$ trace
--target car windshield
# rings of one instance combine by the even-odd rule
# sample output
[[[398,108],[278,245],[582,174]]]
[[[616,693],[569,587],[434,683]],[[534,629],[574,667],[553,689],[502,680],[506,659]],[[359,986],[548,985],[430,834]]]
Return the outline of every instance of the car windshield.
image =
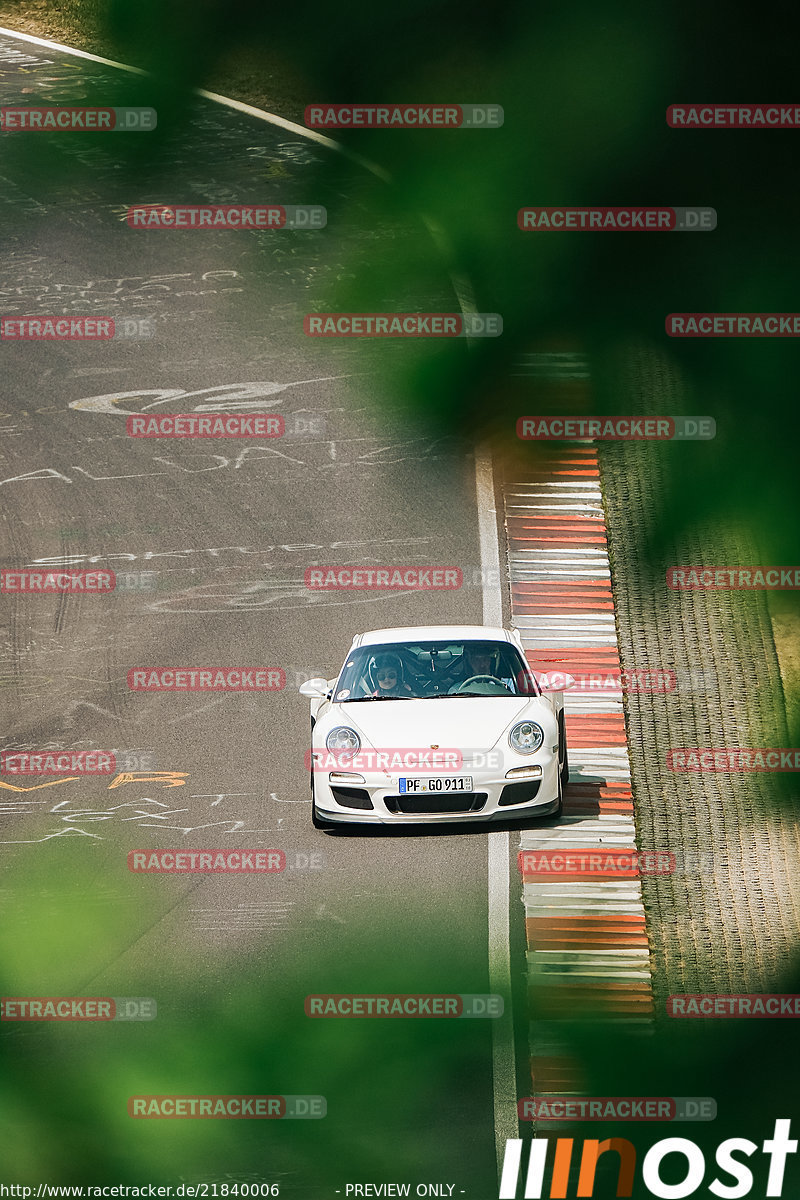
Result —
[[[444,697],[482,697],[535,696],[541,694],[534,677],[519,650],[509,642],[443,641],[389,643],[358,648],[349,654],[334,690],[333,699],[336,703],[375,700],[433,699]]]

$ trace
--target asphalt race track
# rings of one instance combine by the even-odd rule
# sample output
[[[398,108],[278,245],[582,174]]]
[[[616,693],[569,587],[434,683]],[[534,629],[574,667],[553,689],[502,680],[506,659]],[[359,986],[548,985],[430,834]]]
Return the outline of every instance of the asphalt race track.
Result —
[[[702,35],[704,13],[626,16],[493,10],[484,23],[440,5],[417,17],[314,12],[265,15],[245,6],[198,5],[185,35],[181,5],[135,9],[103,0],[110,23],[101,38],[153,74],[0,28],[0,1196],[39,1200],[433,1197],[448,1200],[794,1194],[782,1174],[800,1066],[791,1022],[739,1018],[800,1016],[797,801],[798,549],[792,518],[799,314],[787,266],[796,224],[781,149],[800,126],[800,105],[708,105],[723,127],[675,118],[692,77],[681,56]],[[337,674],[357,633],[438,624],[511,627],[544,688],[565,693],[552,740],[568,746],[561,816],[501,823],[315,827],[311,817],[309,701],[298,689]],[[303,127],[301,100],[373,89],[378,112],[437,108],[423,92],[468,96],[476,91],[453,130]],[[397,1020],[318,1012],[319,997],[477,997],[478,1015]],[[460,332],[314,336],[325,315],[455,316]],[[308,573],[322,567],[461,572],[458,586],[313,587]],[[23,110],[115,109],[125,129],[34,129],[13,123]],[[182,206],[270,214],[266,225],[173,227]],[[750,1191],[711,1183],[724,1139],[754,1159]],[[718,60],[687,56],[721,96],[737,28],[714,29]],[[190,86],[189,80],[251,98],[287,96],[278,115]],[[22,0],[19,21],[42,22],[50,0]],[[755,220],[762,184],[775,198],[768,219]],[[36,590],[65,573],[84,588]],[[136,39],[159,30],[152,56]]]
[[[267,1092],[325,1095],[327,1120],[237,1127],[238,1177],[279,1181],[288,1194],[309,1195],[327,1145],[340,1156],[390,1135],[406,1146],[414,1178],[493,1186],[491,1052],[489,1022],[428,1023],[434,1031],[365,1022],[356,1054],[336,1049],[337,1022],[309,1022],[302,1011],[305,994],[318,991],[487,992],[487,863],[485,833],[325,835],[310,826],[307,701],[296,692],[305,678],[336,673],[353,635],[367,627],[482,621],[481,584],[443,593],[312,593],[302,583],[305,568],[320,564],[479,565],[473,460],[462,446],[407,421],[383,391],[379,366],[368,372],[345,345],[303,338],[304,299],[321,275],[344,270],[366,250],[357,219],[314,232],[153,231],[129,229],[123,217],[130,203],[229,201],[343,205],[315,183],[314,162],[329,151],[206,101],[197,101],[179,129],[160,133],[153,159],[132,161],[125,137],[50,136],[45,150],[11,147],[2,169],[4,264],[0,293],[3,315],[95,315],[153,322],[153,337],[104,343],[3,343],[2,566],[13,570],[43,564],[117,572],[114,595],[3,598],[4,749],[114,749],[133,777],[109,791],[109,777],[18,781],[1,795],[4,921],[53,930],[52,958],[28,963],[29,993],[155,997],[159,1020],[89,1037],[79,1030],[60,1049],[62,1072],[51,1093],[54,1122],[92,1050],[137,1078],[135,1092]],[[0,53],[15,49],[36,62],[2,64],[5,102],[31,91],[45,103],[68,102],[120,86],[113,70],[3,38]],[[279,848],[288,858],[282,876],[130,875],[127,852],[152,848]],[[125,413],[276,412],[288,431],[280,441],[130,438]],[[287,687],[272,693],[135,693],[126,684],[131,667],[282,668]],[[3,1031],[25,1054],[34,1087],[48,1083],[50,1031],[34,1024]],[[189,1154],[196,1179],[208,1179],[223,1133],[191,1123]],[[248,1031],[231,1064],[201,1053],[222,1025]],[[96,1098],[98,1130],[125,1120],[126,1090]],[[458,311],[447,272],[432,263],[430,308]],[[54,1175],[68,1161],[69,1118],[49,1150]],[[419,1079],[415,1104],[386,1104],[409,1074]],[[155,1122],[142,1122],[133,1135],[145,1157]],[[316,1165],[303,1169],[303,1135],[315,1144]],[[417,1138],[421,1106],[430,1141]],[[18,1113],[10,1124],[24,1138],[25,1117]]]

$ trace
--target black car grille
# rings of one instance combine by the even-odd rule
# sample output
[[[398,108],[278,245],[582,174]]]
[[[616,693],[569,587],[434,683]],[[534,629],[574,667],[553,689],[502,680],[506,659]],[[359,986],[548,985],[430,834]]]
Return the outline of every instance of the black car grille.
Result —
[[[541,779],[519,782],[505,785],[498,802],[499,806],[511,806],[526,803],[536,798],[541,785]]]
[[[345,807],[367,810],[372,810],[374,806],[367,791],[363,789],[357,788],[339,787],[331,785],[331,792],[336,803]]]
[[[385,797],[384,802],[389,812],[410,815],[477,812],[483,809],[488,799],[488,793],[459,792],[455,793],[427,793],[419,795],[405,794]]]

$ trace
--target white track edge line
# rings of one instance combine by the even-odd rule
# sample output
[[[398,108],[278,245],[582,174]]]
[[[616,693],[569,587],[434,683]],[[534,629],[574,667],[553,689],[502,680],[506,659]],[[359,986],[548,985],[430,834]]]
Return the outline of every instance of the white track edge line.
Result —
[[[234,99],[199,88],[191,88],[192,93],[261,120],[331,149],[357,163],[385,182],[390,182],[391,175],[378,165],[345,147],[333,139],[267,111]],[[119,62],[53,41],[0,26],[0,35],[25,41],[32,44],[142,76],[148,76],[148,72],[140,68]]]
[[[488,833],[488,948],[490,992],[501,992],[510,999],[502,1017],[492,1023],[493,1116],[498,1177],[504,1157],[506,1140],[519,1137],[516,1110],[516,1062],[513,1017],[511,1006],[509,832]],[[492,461],[488,447],[477,447],[475,455],[476,494],[481,566],[483,570],[483,625],[502,625],[502,597],[500,587],[500,557],[497,533]]]

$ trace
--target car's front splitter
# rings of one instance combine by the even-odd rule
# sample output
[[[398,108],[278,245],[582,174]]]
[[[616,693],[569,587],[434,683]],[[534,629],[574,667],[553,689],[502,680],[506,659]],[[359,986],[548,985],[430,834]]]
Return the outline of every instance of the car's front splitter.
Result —
[[[458,824],[500,821],[523,815],[542,816],[550,815],[557,810],[559,796],[558,763],[554,760],[544,766],[535,797],[522,803],[500,805],[500,797],[509,786],[523,782],[519,777],[484,780],[474,777],[474,792],[464,794],[464,808],[456,811],[406,812],[399,811],[399,805],[410,797],[399,797],[396,787],[387,787],[385,779],[373,780],[365,777],[363,782],[337,783],[334,790],[340,795],[348,790],[359,794],[358,803],[364,805],[368,796],[371,807],[354,807],[338,802],[326,775],[315,778],[314,785],[316,810],[320,818],[333,823],[352,824]],[[477,794],[486,794],[486,800],[478,810],[470,810],[470,798]],[[414,801],[421,801],[420,794],[414,794]],[[529,778],[530,785],[537,781]]]

